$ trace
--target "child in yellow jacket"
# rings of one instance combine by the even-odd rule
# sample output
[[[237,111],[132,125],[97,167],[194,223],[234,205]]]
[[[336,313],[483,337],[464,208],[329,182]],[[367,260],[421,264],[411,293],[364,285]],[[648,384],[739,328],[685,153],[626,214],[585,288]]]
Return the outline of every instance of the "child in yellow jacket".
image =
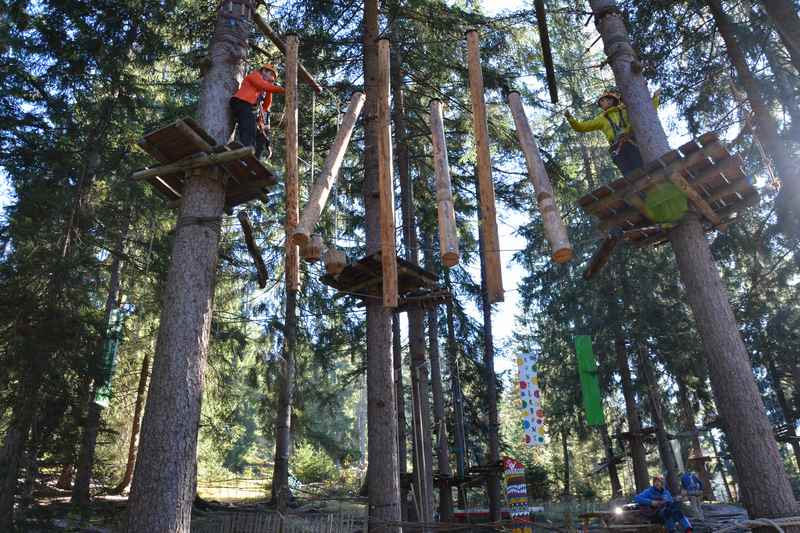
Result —
[[[613,160],[624,176],[643,166],[643,161],[632,132],[627,110],[622,100],[621,95],[615,88],[609,88],[598,99],[597,104],[603,111],[590,120],[582,121],[577,120],[567,111],[565,115],[571,127],[578,132],[602,131],[609,143],[609,150]],[[653,95],[653,105],[658,109],[660,97],[660,89]]]

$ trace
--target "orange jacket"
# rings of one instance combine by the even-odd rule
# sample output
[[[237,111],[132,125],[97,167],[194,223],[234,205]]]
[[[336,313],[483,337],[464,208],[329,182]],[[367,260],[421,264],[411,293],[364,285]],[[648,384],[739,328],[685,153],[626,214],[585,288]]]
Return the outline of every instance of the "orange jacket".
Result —
[[[261,93],[265,93],[262,104],[262,108],[265,112],[269,112],[272,102],[272,93],[279,94],[285,93],[285,89],[263,79],[259,70],[254,70],[246,76],[237,92],[233,96],[250,104],[255,105]]]

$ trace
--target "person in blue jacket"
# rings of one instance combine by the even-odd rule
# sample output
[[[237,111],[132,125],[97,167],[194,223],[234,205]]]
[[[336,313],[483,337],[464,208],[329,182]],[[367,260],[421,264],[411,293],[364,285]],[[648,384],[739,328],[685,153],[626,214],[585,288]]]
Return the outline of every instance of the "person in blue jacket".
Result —
[[[673,533],[676,529],[676,524],[680,523],[685,533],[692,533],[692,526],[688,519],[685,517],[680,509],[679,503],[674,500],[670,492],[664,485],[664,480],[662,476],[658,475],[652,479],[652,486],[634,497],[634,501],[639,504],[642,511],[646,516],[659,523],[663,523],[669,533]]]
[[[688,496],[692,504],[696,517],[702,520],[703,518],[702,504],[701,504],[703,493],[703,483],[693,471],[686,470],[681,477],[681,484],[683,492]]]

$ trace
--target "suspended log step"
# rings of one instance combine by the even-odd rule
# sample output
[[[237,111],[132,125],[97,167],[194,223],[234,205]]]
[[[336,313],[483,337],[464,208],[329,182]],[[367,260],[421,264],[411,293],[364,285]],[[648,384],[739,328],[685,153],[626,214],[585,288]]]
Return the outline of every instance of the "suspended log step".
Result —
[[[135,172],[132,178],[144,180],[169,201],[177,203],[181,198],[186,169],[215,165],[222,169],[227,176],[225,207],[228,213],[235,206],[263,196],[276,182],[276,175],[256,158],[252,149],[246,148],[237,142],[220,145],[195,121],[189,116],[146,134],[137,143],[144,151],[159,162],[161,166]]]
[[[624,231],[626,241],[643,246],[660,244],[667,240],[670,226],[655,224],[646,213],[644,195],[661,184],[671,182],[686,195],[689,201],[701,215],[706,231],[725,228],[746,208],[758,202],[759,195],[742,169],[742,160],[737,156],[731,155],[714,134],[706,134],[666,154],[646,167],[628,176],[605,185],[580,198],[577,204],[590,214],[598,218],[601,231],[605,232],[618,228]]]
[[[438,280],[436,275],[398,256],[397,261],[398,295],[398,313],[413,308],[427,309],[440,304],[446,304],[450,298],[450,292],[438,285]],[[319,278],[323,283],[339,291],[341,296],[351,296],[379,301],[383,299],[383,273],[381,252],[379,251],[347,265],[336,275],[327,274]]]

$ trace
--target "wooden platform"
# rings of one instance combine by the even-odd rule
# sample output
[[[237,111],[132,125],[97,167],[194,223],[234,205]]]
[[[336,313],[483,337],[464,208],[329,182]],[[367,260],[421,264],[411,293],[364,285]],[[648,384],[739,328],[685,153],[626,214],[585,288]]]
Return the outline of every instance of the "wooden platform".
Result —
[[[398,290],[399,298],[397,312],[404,312],[410,309],[431,309],[437,305],[449,303],[451,296],[450,292],[439,286],[436,275],[398,256],[397,260],[398,278]],[[327,274],[320,278],[323,283],[341,292],[342,297],[348,295],[363,298],[382,298],[382,275],[381,252],[377,252],[346,266],[342,272],[335,276]]]
[[[180,162],[188,162],[195,158],[210,154],[219,154],[244,147],[236,141],[224,146],[220,145],[192,118],[186,117],[154,131],[148,133],[137,143],[144,151],[164,165]],[[276,183],[276,176],[253,155],[249,154],[241,158],[220,164],[228,177],[225,205],[227,212],[235,206],[260,197]],[[167,171],[162,175],[150,177],[146,181],[168,200],[175,201],[180,200],[183,187],[184,171]]]
[[[714,134],[706,134],[668,153],[646,167],[628,176],[605,185],[580,198],[577,204],[590,214],[598,218],[601,231],[606,232],[618,228],[622,230],[626,241],[641,246],[658,244],[666,240],[668,228],[650,221],[644,211],[644,193],[655,185],[670,181],[686,194],[690,204],[702,215],[704,225],[707,231],[717,228],[723,229],[738,216],[739,212],[758,202],[759,196],[742,170],[742,160],[737,156],[731,155]]]

